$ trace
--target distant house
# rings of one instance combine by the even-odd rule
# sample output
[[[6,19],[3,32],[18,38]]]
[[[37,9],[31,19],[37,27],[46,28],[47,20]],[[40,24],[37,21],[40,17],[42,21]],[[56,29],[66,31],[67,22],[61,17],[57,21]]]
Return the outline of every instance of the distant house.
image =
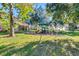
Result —
[[[68,24],[64,24],[63,29],[64,31],[68,31],[69,29],[69,25]]]

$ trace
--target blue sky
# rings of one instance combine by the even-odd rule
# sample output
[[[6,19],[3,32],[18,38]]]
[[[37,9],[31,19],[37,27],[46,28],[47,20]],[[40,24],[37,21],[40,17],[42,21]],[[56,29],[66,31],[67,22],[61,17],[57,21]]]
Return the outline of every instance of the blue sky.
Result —
[[[33,5],[36,6],[38,8],[41,6],[44,10],[46,7],[46,3],[37,3]]]
[[[46,7],[46,3],[35,3],[34,6],[35,8],[39,8],[41,6],[44,10]],[[17,16],[18,14],[16,9],[14,9],[13,12],[14,16]],[[0,2],[0,4],[0,9],[2,6]]]
[[[2,8],[1,2],[0,4],[0,8]]]

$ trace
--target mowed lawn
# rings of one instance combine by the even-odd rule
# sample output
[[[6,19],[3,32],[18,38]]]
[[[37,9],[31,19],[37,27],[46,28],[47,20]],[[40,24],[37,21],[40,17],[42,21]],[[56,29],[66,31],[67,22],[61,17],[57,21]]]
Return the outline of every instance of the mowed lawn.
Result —
[[[64,55],[68,56],[73,55],[79,55],[79,36],[78,35],[76,36],[62,35],[36,35],[24,34],[20,33],[15,35],[17,36],[15,37],[6,37],[6,35],[2,34],[0,34],[0,55],[3,56],[14,56],[12,55],[21,56],[55,56]]]

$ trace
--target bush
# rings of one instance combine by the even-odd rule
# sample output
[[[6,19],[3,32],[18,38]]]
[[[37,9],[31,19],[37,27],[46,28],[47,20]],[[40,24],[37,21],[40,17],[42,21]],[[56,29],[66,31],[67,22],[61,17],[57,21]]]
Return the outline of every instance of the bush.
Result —
[[[77,27],[75,23],[69,23],[69,30],[71,31],[75,31],[73,30],[77,29]]]

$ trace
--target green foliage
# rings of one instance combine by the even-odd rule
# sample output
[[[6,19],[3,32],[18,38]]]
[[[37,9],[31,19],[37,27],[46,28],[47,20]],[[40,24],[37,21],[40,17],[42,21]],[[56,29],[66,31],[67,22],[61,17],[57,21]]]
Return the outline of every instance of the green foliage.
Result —
[[[23,19],[21,20],[24,21],[28,18],[30,17],[28,13],[33,12],[32,4],[26,3],[22,3],[20,4],[15,4],[15,9],[16,7],[18,11],[19,9],[19,18]]]
[[[10,29],[9,25],[10,27],[9,23],[10,25],[9,20],[5,19],[0,19],[1,23],[1,24],[3,31],[9,31],[9,27]]]
[[[1,26],[3,31],[8,31],[9,27],[9,23],[10,24],[8,19],[9,19],[8,13],[5,12],[3,8],[2,7],[0,14],[0,20]]]
[[[64,12],[68,12],[69,11],[69,7],[68,4],[64,4],[62,3],[60,4],[54,3],[50,4],[47,4],[47,9],[46,9],[48,13],[51,13],[52,14],[54,19],[61,19],[64,14]]]
[[[55,3],[51,4],[47,4],[47,9],[46,9],[48,13],[50,13],[53,17],[53,19],[59,19],[63,20],[64,23],[69,23],[71,21],[76,21],[74,22],[79,23],[79,19],[78,21],[79,17],[78,19],[79,13],[79,4],[72,4],[74,3],[70,4],[66,4],[68,3],[62,4],[63,3],[60,4]]]

